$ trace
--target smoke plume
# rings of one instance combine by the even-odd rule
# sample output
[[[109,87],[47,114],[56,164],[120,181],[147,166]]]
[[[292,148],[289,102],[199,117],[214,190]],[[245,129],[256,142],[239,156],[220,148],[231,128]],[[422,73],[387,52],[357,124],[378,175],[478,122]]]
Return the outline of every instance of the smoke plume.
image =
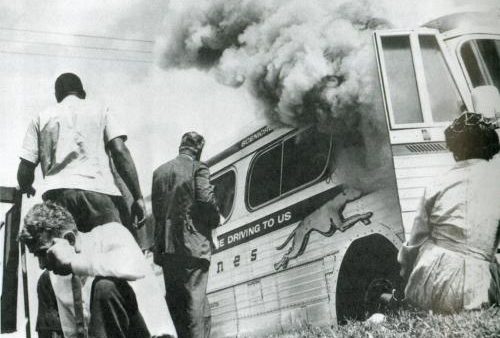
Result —
[[[380,115],[373,112],[379,94],[371,39],[373,30],[390,26],[381,16],[382,10],[367,0],[354,1],[338,0],[333,1],[243,0],[216,0],[198,2],[179,11],[171,11],[166,18],[166,27],[158,45],[159,64],[165,68],[188,68],[193,67],[210,71],[222,83],[232,86],[246,86],[259,103],[270,123],[298,126],[314,123],[324,130],[334,130],[335,143],[338,147],[336,163],[348,161],[352,167],[381,167],[380,146],[369,150],[371,144],[378,144],[384,129]],[[374,138],[367,142],[367,134]]]
[[[391,157],[377,76],[372,41],[372,30],[394,26],[412,28],[465,5],[492,5],[496,1],[446,0],[438,2],[427,0],[381,0],[376,2],[367,0],[205,0],[194,2],[168,14],[165,20],[166,26],[158,44],[159,64],[165,68],[198,68],[212,73],[221,83],[232,86],[245,86],[256,99],[270,124],[297,126],[316,124],[320,129],[333,132],[335,140],[335,173],[344,182],[356,179],[355,185],[373,190],[375,182],[384,182],[376,178],[390,172]]]
[[[212,70],[221,83],[233,86],[246,85],[260,103],[270,121],[294,126],[314,122],[330,122],[338,118],[349,118],[353,108],[372,103],[374,88],[372,73],[371,30],[387,26],[387,22],[377,15],[372,3],[368,1],[316,1],[216,0],[199,2],[194,6],[185,7],[181,12],[171,12],[166,19],[165,33],[160,42],[160,65],[166,68],[177,67],[195,67]]]

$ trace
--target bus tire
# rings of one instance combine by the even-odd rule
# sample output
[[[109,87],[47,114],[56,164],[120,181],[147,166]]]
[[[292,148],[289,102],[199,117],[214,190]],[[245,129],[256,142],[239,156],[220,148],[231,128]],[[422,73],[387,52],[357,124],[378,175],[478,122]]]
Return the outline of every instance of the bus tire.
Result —
[[[344,324],[348,319],[357,320],[364,320],[369,313],[375,309],[374,305],[366,302],[369,289],[376,287],[382,291],[386,291],[390,289],[400,289],[402,281],[399,275],[399,265],[397,261],[397,248],[393,243],[381,234],[373,234],[353,241],[343,257],[339,270],[336,287],[336,301],[337,323]]]

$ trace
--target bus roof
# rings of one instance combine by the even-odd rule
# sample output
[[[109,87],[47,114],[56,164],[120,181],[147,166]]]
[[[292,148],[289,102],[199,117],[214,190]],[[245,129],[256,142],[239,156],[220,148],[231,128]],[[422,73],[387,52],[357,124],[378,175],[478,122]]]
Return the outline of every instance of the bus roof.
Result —
[[[442,33],[457,29],[465,29],[469,28],[473,29],[477,29],[477,27],[498,27],[498,22],[500,19],[500,15],[498,12],[470,11],[464,11],[443,16],[428,22],[422,25],[424,27],[436,29]]]
[[[232,145],[221,152],[215,155],[206,161],[207,166],[211,166],[219,162],[255,142],[265,136],[269,134],[273,131],[273,128],[269,126],[264,126],[256,131],[237,142]]]

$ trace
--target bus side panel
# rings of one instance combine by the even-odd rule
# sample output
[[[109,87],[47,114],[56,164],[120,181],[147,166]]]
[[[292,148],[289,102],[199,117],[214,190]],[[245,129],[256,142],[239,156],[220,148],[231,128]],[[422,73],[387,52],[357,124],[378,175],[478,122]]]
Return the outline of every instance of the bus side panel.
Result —
[[[240,335],[270,332],[279,328],[283,329],[308,324],[324,325],[330,323],[334,319],[330,310],[329,297],[325,268],[322,259],[278,273],[244,283],[219,291],[210,294],[210,300],[212,307],[213,329],[214,335],[218,337],[234,336],[235,327]],[[233,306],[235,296],[236,306]],[[237,312],[237,321],[234,316]],[[236,312],[231,313],[235,308]]]
[[[277,249],[295,230],[303,225],[302,221],[296,222],[213,255],[209,287],[214,319],[214,326],[220,326],[213,332],[221,332],[215,336],[228,336],[237,326],[238,334],[249,334],[258,331],[267,332],[281,328],[287,328],[304,324],[326,325],[335,320],[335,278],[332,274],[338,273],[338,266],[342,262],[325,263],[327,258],[339,252],[345,252],[352,241],[374,233],[381,233],[396,244],[403,239],[401,220],[395,187],[376,190],[346,204],[340,212],[345,219],[363,214],[369,214],[369,222],[365,223],[358,221],[344,231],[339,231],[326,235],[312,230],[307,239],[301,238],[291,241],[281,250]],[[288,254],[290,247],[304,245],[304,252],[290,260],[285,268],[275,265]],[[236,319],[223,317],[235,308],[237,312],[237,324],[232,323]],[[319,214],[311,220],[313,224],[323,219],[329,222],[328,215]],[[226,307],[227,302],[233,302],[233,292],[236,306]],[[216,300],[228,294],[226,303]],[[335,187],[335,183],[330,183],[328,189]]]
[[[228,288],[208,295],[211,311],[211,323],[212,327],[211,332],[214,337],[235,337],[238,332],[238,326],[236,306],[234,290],[233,288]]]
[[[279,309],[280,307],[276,282],[275,278],[259,278],[236,286],[236,297],[238,305],[239,333],[243,335],[254,332],[268,332],[276,328],[276,325],[280,323],[280,314]]]
[[[448,152],[426,153],[411,153],[408,151],[402,154],[397,154],[402,152],[396,150],[394,153],[394,163],[403,220],[406,235],[409,235],[418,206],[427,185],[431,184],[434,179],[448,170],[455,164],[452,155]],[[400,145],[399,148],[404,146]]]
[[[328,308],[328,290],[326,282],[323,259],[305,264],[278,274],[277,281],[279,293],[280,305],[282,312],[281,319],[282,327],[295,327],[309,323],[314,324],[329,321],[332,317]],[[318,314],[318,308],[323,308],[327,310],[318,317],[311,314]]]

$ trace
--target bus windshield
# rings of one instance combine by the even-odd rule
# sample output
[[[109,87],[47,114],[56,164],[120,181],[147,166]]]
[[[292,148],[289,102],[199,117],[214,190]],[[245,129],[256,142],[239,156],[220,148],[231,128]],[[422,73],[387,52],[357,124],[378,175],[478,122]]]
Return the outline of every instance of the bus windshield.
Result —
[[[460,53],[473,87],[485,85],[493,85],[500,90],[500,40],[486,39],[477,39],[465,42],[460,49]]]

